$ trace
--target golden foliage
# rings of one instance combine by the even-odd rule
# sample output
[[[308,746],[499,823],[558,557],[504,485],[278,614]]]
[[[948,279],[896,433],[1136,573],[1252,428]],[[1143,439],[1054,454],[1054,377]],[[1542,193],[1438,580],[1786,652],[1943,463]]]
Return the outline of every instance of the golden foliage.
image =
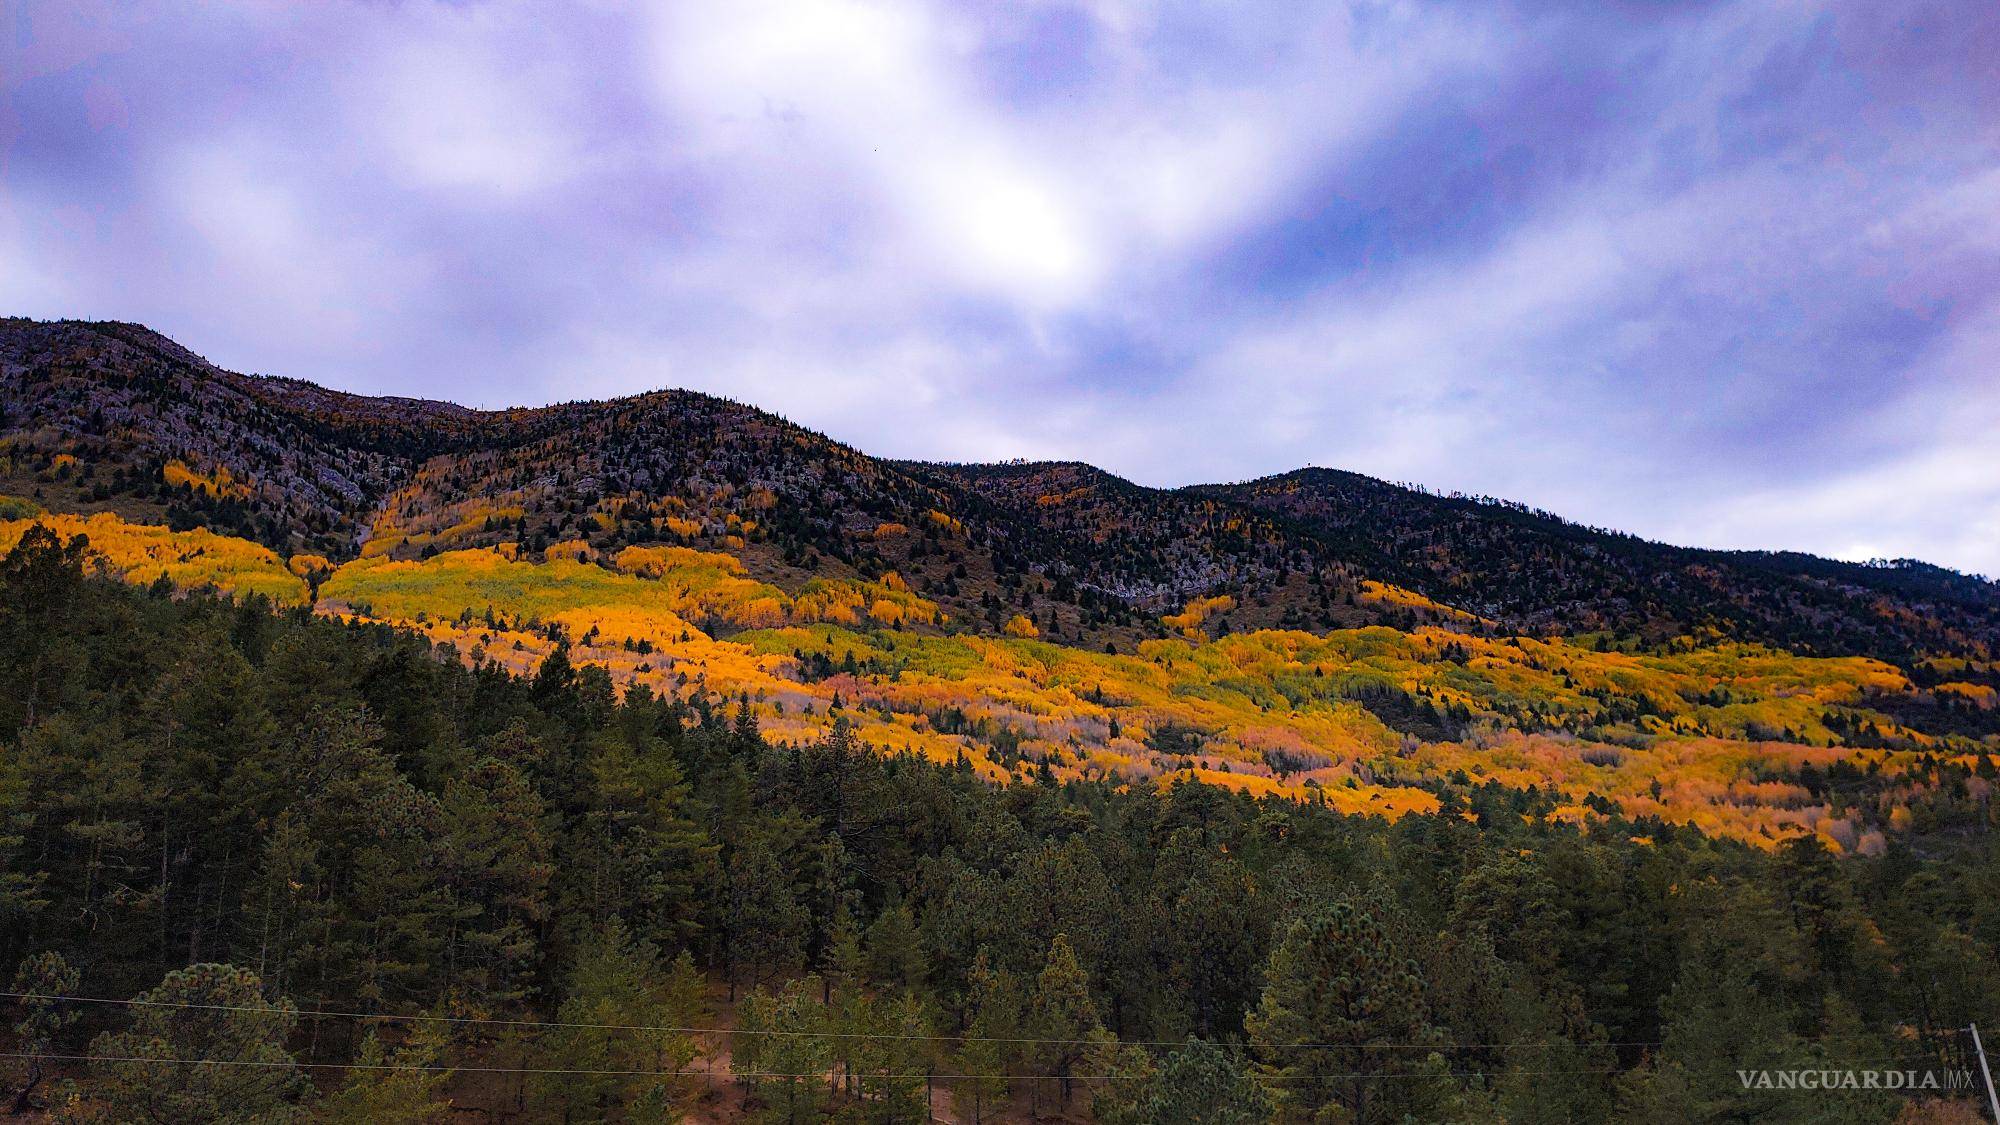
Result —
[[[1362,582],[1358,601],[1408,610],[1437,619],[1455,621],[1470,624],[1484,620],[1471,613],[1437,602],[1422,594],[1400,587],[1369,580]]]
[[[1162,616],[1162,623],[1192,640],[1201,641],[1209,639],[1200,626],[1213,616],[1227,613],[1236,607],[1235,598],[1226,595],[1192,599],[1188,602],[1180,613]]]
[[[181,591],[209,587],[235,595],[260,594],[281,605],[304,605],[310,600],[305,583],[275,553],[261,545],[199,529],[177,532],[161,526],[128,523],[111,512],[90,516],[54,515],[0,522],[0,553],[13,549],[27,529],[39,522],[65,538],[85,535],[92,551],[111,572],[136,585],[148,585],[164,577]]]
[[[817,578],[806,583],[793,600],[791,620],[800,623],[827,623],[857,626],[867,617],[883,623],[891,623],[885,614],[894,613],[894,624],[927,625],[942,623],[943,615],[936,604],[911,593],[903,579],[891,572],[878,582],[870,583],[858,580]]]
[[[236,479],[226,467],[217,467],[212,475],[196,471],[179,459],[168,461],[162,470],[162,475],[167,484],[177,488],[190,488],[214,499],[241,498],[251,495],[246,483]]]
[[[1926,749],[1936,743],[1867,708],[1875,696],[1916,690],[1899,669],[1865,658],[1804,658],[1752,645],[1712,643],[1638,655],[1554,639],[1499,638],[1428,626],[1405,632],[1378,626],[1320,634],[1266,629],[1211,640],[1189,635],[1143,642],[1133,654],[1100,653],[1043,642],[1027,616],[1010,619],[1001,637],[938,634],[941,613],[892,572],[877,580],[815,578],[793,594],[750,578],[739,558],[680,546],[627,547],[602,566],[571,542],[542,562],[522,562],[506,549],[451,550],[417,562],[370,556],[339,567],[320,587],[319,611],[405,624],[462,654],[528,672],[564,637],[577,661],[603,665],[620,684],[644,683],[661,692],[750,698],[767,733],[783,741],[818,738],[840,705],[868,744],[948,762],[963,756],[981,776],[1001,781],[1037,774],[1163,785],[1182,777],[1391,817],[1437,807],[1426,786],[1450,776],[1555,794],[1554,820],[1590,821],[1606,801],[1630,818],[1654,817],[1765,846],[1806,834],[1846,851],[1873,852],[1913,822],[1909,808],[1888,799],[1877,809],[1831,808],[1802,777],[1846,760],[1894,783],[1920,754],[1843,746],[1831,715],[1867,712],[1873,731]],[[107,565],[129,580],[258,592],[297,605],[324,559],[300,554],[287,563],[263,547],[202,531],[176,532],[102,516],[41,516],[62,535],[86,534]],[[1202,598],[1166,620],[1185,631],[1233,606]],[[1933,693],[1971,707],[1993,705],[1975,684],[1947,680]],[[0,548],[10,547],[34,520],[0,522]],[[1432,715],[1424,738],[1383,718]]]
[[[492,525],[522,519],[526,510],[521,504],[501,504],[485,497],[463,501],[414,516],[406,516],[404,505],[393,496],[371,523],[368,539],[362,549],[363,556],[386,556],[398,550],[444,549],[461,543]]]
[[[676,546],[629,546],[620,551],[613,562],[620,571],[657,579],[677,570],[708,568],[739,576],[745,572],[741,560],[729,555]]]
[[[1940,699],[1951,699],[1983,709],[1990,710],[2000,703],[2000,692],[1990,685],[1961,682],[1947,682],[1938,685],[1933,691]]]

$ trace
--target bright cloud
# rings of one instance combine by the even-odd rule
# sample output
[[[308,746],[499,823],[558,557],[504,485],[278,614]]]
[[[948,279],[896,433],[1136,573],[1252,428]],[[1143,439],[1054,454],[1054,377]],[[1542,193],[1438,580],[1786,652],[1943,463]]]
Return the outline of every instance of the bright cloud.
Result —
[[[1525,500],[1591,521],[1685,542],[1923,558],[2000,574],[2000,468],[1992,458],[2000,363],[2000,12],[1980,0],[1894,5],[1718,0],[1682,5],[1359,1],[1314,7],[1095,0],[766,0],[626,6],[489,3],[145,5],[27,0],[0,52],[0,312],[145,320],[222,363],[357,389],[501,405],[683,385],[750,400],[884,455],[951,458],[1075,457],[1154,484],[1242,478],[1314,463]]]

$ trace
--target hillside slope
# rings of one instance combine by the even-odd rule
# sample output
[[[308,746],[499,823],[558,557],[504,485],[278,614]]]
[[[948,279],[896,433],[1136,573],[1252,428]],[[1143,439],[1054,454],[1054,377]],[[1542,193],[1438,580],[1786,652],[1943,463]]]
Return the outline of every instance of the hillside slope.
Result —
[[[751,407],[682,390],[505,412],[339,394],[306,383],[222,372],[162,337],[129,325],[0,324],[0,552],[35,535],[86,536],[98,565],[136,585],[227,593],[420,633],[444,656],[518,673],[575,665],[601,670],[607,682],[713,708],[740,708],[781,744],[815,743],[842,721],[865,745],[961,766],[985,779],[1166,784],[1186,778],[1388,817],[1420,813],[1489,786],[1536,794],[1553,818],[1683,824],[1765,845],[1809,833],[1840,849],[1878,850],[1894,831],[1946,835],[1986,821],[2000,738],[1993,585],[1918,564],[1868,568],[1799,556],[1697,551],[1651,544],[1502,504],[1437,496],[1316,469],[1243,485],[1151,490],[1080,464],[945,465],[882,461]]]
[[[1694,632],[1756,640],[1801,652],[1868,653],[1896,660],[1937,651],[1991,653],[2000,631],[2000,585],[1909,559],[1876,565],[1841,562],[1793,552],[1718,551],[1674,547],[1566,521],[1547,513],[1495,500],[1431,495],[1350,473],[1314,468],[1237,485],[1196,487],[1192,493],[1252,507],[1325,544],[1332,553],[1373,576],[1526,630],[1572,632],[1606,631],[1655,638]]]
[[[1655,645],[1681,636],[1752,641],[1818,655],[1869,655],[1908,665],[1939,654],[1988,661],[2000,646],[2000,585],[1920,563],[1862,566],[1799,555],[1708,551],[1657,545],[1503,503],[1430,495],[1352,474],[1312,468],[1243,484],[1150,490],[1083,464],[954,465],[883,461],[744,404],[684,391],[494,412],[407,398],[363,398],[293,380],[228,373],[138,325],[0,320],[0,488],[58,511],[97,511],[244,536],[286,555],[424,557],[445,550],[509,545],[528,556],[577,540],[608,556],[625,546],[666,542],[740,556],[752,575],[792,589],[817,577],[876,579],[892,571],[967,627],[997,632],[1011,621],[1052,639],[1119,648],[1173,631],[1158,619],[1203,598],[1204,631],[1441,623],[1490,632],[1610,635]]]

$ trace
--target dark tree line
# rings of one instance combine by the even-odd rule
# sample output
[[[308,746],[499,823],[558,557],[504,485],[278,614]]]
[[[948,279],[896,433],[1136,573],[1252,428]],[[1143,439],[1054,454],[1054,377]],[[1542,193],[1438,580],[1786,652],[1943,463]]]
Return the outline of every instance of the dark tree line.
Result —
[[[1743,1067],[1972,1067],[1960,1028],[1999,1016],[2000,866],[1991,857],[1838,859],[1806,841],[1768,854],[1682,830],[1603,819],[1586,829],[1530,822],[1492,788],[1449,793],[1442,813],[1387,822],[1185,783],[1163,793],[1092,783],[987,786],[963,768],[872,753],[841,728],[817,746],[772,747],[737,701],[660,698],[554,654],[532,678],[441,660],[409,634],[87,577],[82,547],[36,530],[0,566],[0,957],[23,994],[149,999],[134,1009],[50,999],[14,1001],[12,1097],[83,1119],[246,1120],[304,1112],[328,1120],[430,1120],[441,1101],[442,1071],[362,1071],[346,1082],[316,1064],[476,1065],[567,1074],[518,1078],[505,1097],[524,1120],[658,1119],[700,1092],[672,1074],[725,1047],[755,1112],[780,1120],[919,1120],[927,1086],[950,1086],[962,1115],[989,1115],[1006,1102],[1126,1121],[1893,1119],[1906,1099],[1877,1092],[1813,1096],[1743,1088]],[[553,1021],[538,1033],[498,1024],[371,1023],[321,1011]],[[733,1037],[607,1031],[607,1027],[711,1027],[733,1012]],[[255,1069],[188,1066],[193,1058],[263,1060]]]

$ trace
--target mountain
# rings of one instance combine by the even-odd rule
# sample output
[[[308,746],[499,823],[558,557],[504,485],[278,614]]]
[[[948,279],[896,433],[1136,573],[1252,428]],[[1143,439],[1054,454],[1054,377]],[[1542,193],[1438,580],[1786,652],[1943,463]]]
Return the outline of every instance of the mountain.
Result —
[[[571,667],[701,707],[738,709],[780,746],[814,745],[843,725],[863,745],[959,766],[989,781],[1201,782],[1393,818],[1448,807],[1493,786],[1530,796],[1542,815],[1592,822],[1618,816],[1648,837],[1682,823],[1765,846],[1808,833],[1841,850],[1880,850],[1892,832],[1948,836],[1985,822],[2000,740],[2000,587],[1919,562],[1858,566],[1799,554],[1707,551],[1651,543],[1503,502],[1434,494],[1317,468],[1245,483],[1153,490],[1081,463],[943,464],[878,459],[752,406],[682,390],[491,412],[413,398],[371,398],[222,369],[138,325],[0,321],[0,552],[41,526],[87,540],[97,564],[130,583],[183,592],[204,589],[422,634],[439,654],[521,675]]]
[[[89,578],[80,549],[31,526],[0,564],[0,964],[15,964],[7,1096],[21,1121],[1355,1121],[1762,1121],[1786,1104],[1746,1085],[1715,1045],[1744,1043],[1774,1066],[1881,1057],[1923,1091],[1965,1090],[1964,1028],[2000,995],[2000,920],[1989,834],[1944,855],[1854,834],[1856,813],[1823,817],[1823,838],[1864,853],[1837,860],[1815,835],[1729,840],[1718,809],[1687,828],[1491,778],[1396,818],[1344,788],[1303,801],[1197,783],[987,785],[960,761],[863,754],[847,726],[789,745],[704,698],[609,692],[599,666],[547,656],[532,676],[442,661],[415,631]],[[1888,1090],[1818,1090],[1799,1120],[1974,1122],[1970,1102],[1913,1104]],[[1837,749],[1791,748],[1837,767],[1731,786],[1784,799],[1783,814],[1855,796],[1862,779]],[[1703,741],[1659,795],[1714,784],[1713,767],[1742,749]],[[1908,840],[1941,811],[1932,799],[1894,805],[1889,828]],[[1621,772],[1617,748],[1571,743],[1584,773]],[[467,550],[416,563],[365,561],[341,569],[420,574]],[[992,658],[1059,656],[1056,645],[990,644]],[[1992,783],[1987,771],[1953,778],[1961,808]],[[1513,646],[1468,641],[1462,675]],[[1321,1104],[1278,1116],[1270,1104],[1303,1088]],[[533,563],[583,585],[597,566]],[[1519,766],[1492,743],[1467,768]],[[152,539],[218,550],[207,531]]]
[[[700,1105],[719,1119],[780,1107],[777,1077],[821,1073],[844,1045],[889,1033],[901,1053],[865,1048],[854,1112],[910,1103],[935,1068],[973,1077],[999,1110],[1009,1067],[1064,1068],[985,1049],[1018,1041],[1022,1010],[1104,1011],[1127,1042],[1087,1068],[1152,1082],[1141,1044],[1247,1039],[1272,1058],[1273,995],[1316,996],[1347,978],[1404,981],[1388,1041],[1457,1056],[1367,1061],[1344,1072],[1467,1082],[1448,1104],[1530,1090],[1568,1034],[1564,1071],[1605,1077],[1601,1091],[1522,1116],[1594,1120],[1653,1080],[1651,1045],[1673,1050],[1686,988],[1754,953],[1776,1028],[1816,1026],[1821,1003],[1936,1056],[1989,995],[2000,916],[1978,910],[2000,808],[2000,600],[1992,583],[1934,567],[1667,547],[1496,501],[1442,496],[1319,468],[1238,484],[1152,490],[1084,464],[941,465],[877,459],[751,406],[683,391],[494,412],[226,372],[144,327],[0,321],[0,768],[0,952],[38,992],[134,997],[133,1034],[172,1035],[177,1003],[251,1010],[290,996],[312,1013],[479,1011],[533,1033],[347,1039],[358,1060],[448,1060],[469,1077],[394,1088],[371,1069],[326,1094],[335,1118],[432,1118],[443,1082],[458,1110]],[[209,1120],[244,1093],[98,1067],[127,1053],[107,1011],[64,1044],[60,1008],[24,1008],[22,1038],[98,1057],[79,1088],[122,1121],[164,1089],[209,1093],[151,1117]],[[606,1024],[681,1029],[606,1071],[606,1046],[569,1033]],[[334,1035],[231,1034],[279,1074],[296,1046],[324,1068]],[[1302,976],[1305,904],[1336,899],[1311,941],[1357,954],[1319,980]],[[971,1004],[952,1060],[911,1053],[951,997]],[[1211,1047],[1180,1104],[1207,1105],[1234,1056]],[[1088,1101],[1107,1120],[1158,1118],[1118,1081]],[[1688,1119],[1686,1066],[1647,1119]],[[282,1116],[307,1084],[261,1085],[263,1109]],[[570,1088],[624,1068],[629,1089]],[[1492,1049],[1516,1039],[1539,1050],[1525,1063]],[[1939,964],[1972,1001],[1938,992]],[[1800,993],[1804,973],[1848,991]],[[661,1074],[702,1054],[723,1066]]]
[[[250,538],[286,555],[415,557],[511,542],[532,555],[569,539],[614,552],[625,545],[668,542],[730,552],[755,576],[792,587],[818,576],[873,578],[893,571],[959,619],[996,629],[1019,613],[1043,635],[1089,645],[1127,645],[1172,631],[1158,620],[1192,600],[1227,596],[1235,604],[1208,631],[1449,622],[1491,633],[1600,634],[1657,644],[1679,636],[1755,641],[1806,654],[1871,655],[1903,665],[1941,654],[1990,660],[2000,643],[2000,585],[1921,563],[1850,564],[1793,553],[1726,552],[1663,546],[1502,502],[1435,495],[1348,473],[1312,468],[1241,484],[1150,490],[1081,463],[964,465],[883,461],[747,405],[683,390],[494,412],[411,398],[364,398],[294,380],[225,372],[167,338],[134,324],[0,320],[0,365],[5,451],[0,490],[37,497],[50,510],[101,511]]]
[[[1913,560],[1858,565],[1794,552],[1717,551],[1669,546],[1578,524],[1504,500],[1432,495],[1346,472],[1313,467],[1237,485],[1197,487],[1194,492],[1247,506],[1293,526],[1364,572],[1527,631],[1589,632],[1601,630],[1654,638],[1684,633],[1752,639],[1801,652],[1864,653],[1905,660],[1928,652],[1991,652],[2000,633],[2000,584]]]

